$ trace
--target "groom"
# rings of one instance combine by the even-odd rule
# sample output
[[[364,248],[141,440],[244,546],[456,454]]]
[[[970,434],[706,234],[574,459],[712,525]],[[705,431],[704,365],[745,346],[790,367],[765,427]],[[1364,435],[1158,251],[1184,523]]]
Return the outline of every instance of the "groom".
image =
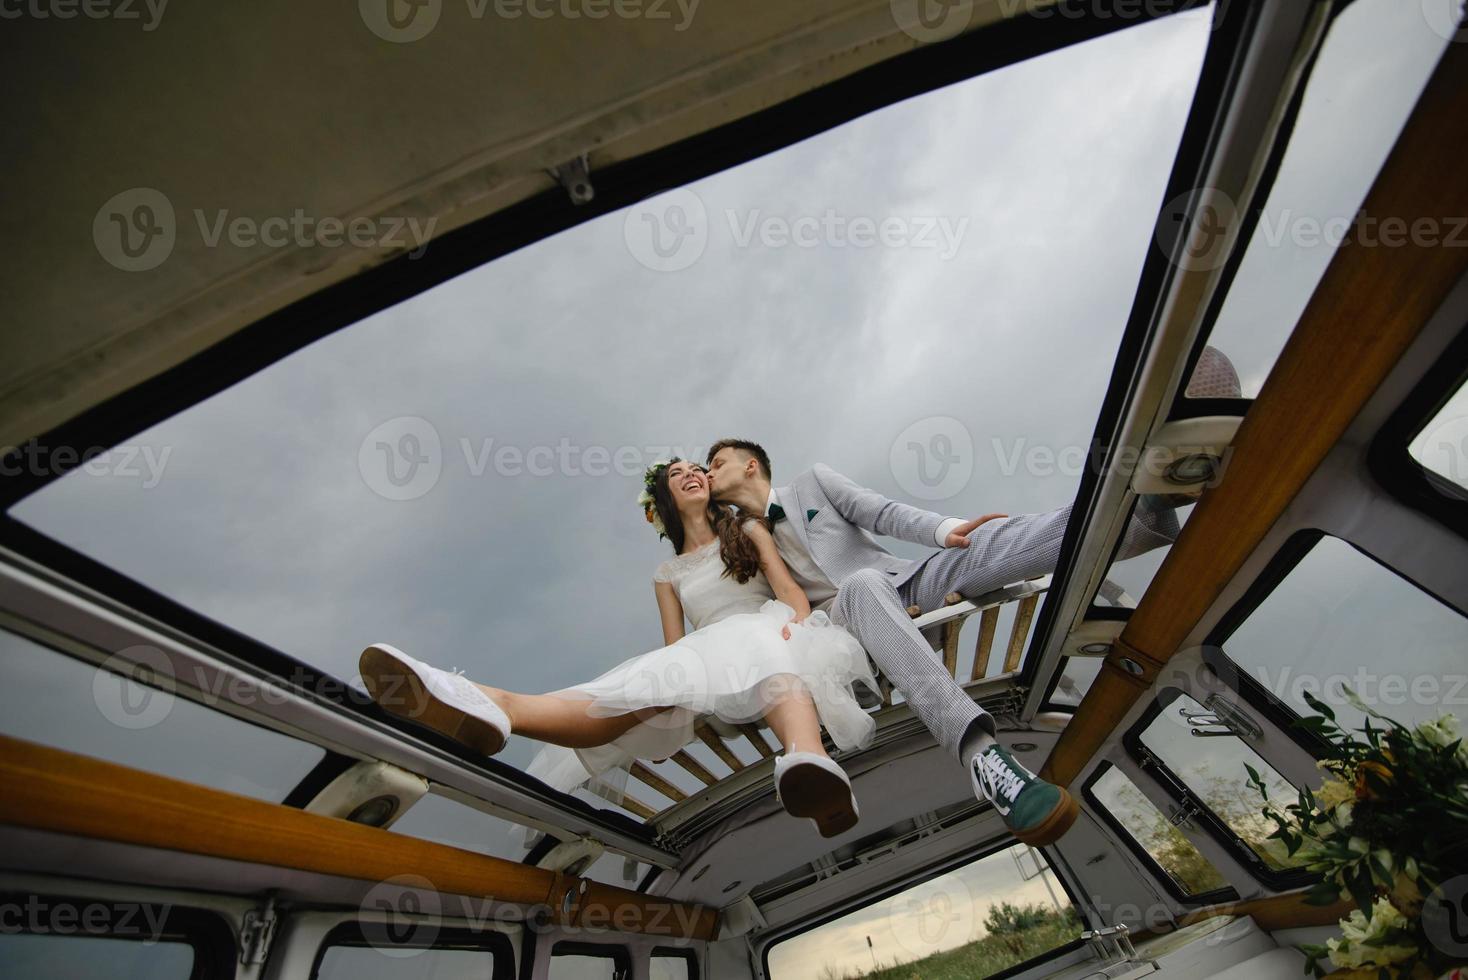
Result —
[[[997,743],[994,719],[968,696],[939,660],[906,611],[913,604],[925,612],[940,608],[950,592],[971,596],[1054,571],[1071,507],[1040,514],[990,515],[974,520],[947,517],[889,499],[819,463],[781,488],[772,488],[769,456],[758,443],[723,438],[708,451],[710,489],[714,499],[769,518],[780,554],[815,609],[825,610],[853,633],[939,742],[969,770],[976,794],[992,803],[1017,839],[1036,846],[1054,843],[1074,822],[1079,808],[1067,791],[1037,778]],[[1172,542],[1179,530],[1173,509],[1138,505],[1117,558],[1127,558]],[[895,557],[876,543],[867,531],[939,550],[918,560]]]

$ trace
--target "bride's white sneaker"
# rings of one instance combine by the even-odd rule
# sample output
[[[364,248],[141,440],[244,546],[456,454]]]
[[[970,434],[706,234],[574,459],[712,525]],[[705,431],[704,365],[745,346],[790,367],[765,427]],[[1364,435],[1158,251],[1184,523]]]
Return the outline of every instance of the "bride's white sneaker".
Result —
[[[792,816],[810,818],[823,837],[833,837],[850,829],[858,822],[859,812],[848,778],[840,766],[826,756],[805,752],[788,752],[776,758],[774,778],[777,798]]]
[[[510,720],[501,708],[481,689],[461,673],[445,671],[415,659],[390,645],[377,643],[367,647],[359,657],[359,670],[370,696],[387,711],[446,735],[485,755],[493,755],[502,749],[511,731]]]

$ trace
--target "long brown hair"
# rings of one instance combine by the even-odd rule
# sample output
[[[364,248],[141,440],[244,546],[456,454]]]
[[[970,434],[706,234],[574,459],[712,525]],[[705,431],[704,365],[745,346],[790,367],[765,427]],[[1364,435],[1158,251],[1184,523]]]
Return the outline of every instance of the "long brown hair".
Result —
[[[719,539],[721,557],[725,567],[724,576],[732,575],[741,585],[756,575],[760,569],[758,548],[743,530],[744,522],[750,520],[764,520],[764,518],[738,514],[733,507],[710,500],[708,510],[711,525]],[[676,457],[657,471],[652,487],[653,505],[676,554],[681,554],[686,540],[684,527],[669,486],[668,471],[673,463],[683,461]]]

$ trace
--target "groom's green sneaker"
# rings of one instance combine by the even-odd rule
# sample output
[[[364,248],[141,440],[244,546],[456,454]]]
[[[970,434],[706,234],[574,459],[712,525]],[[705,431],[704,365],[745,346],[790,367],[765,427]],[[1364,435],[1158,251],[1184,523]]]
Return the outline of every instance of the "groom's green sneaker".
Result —
[[[996,743],[970,759],[970,769],[976,795],[991,802],[1013,834],[1020,841],[1033,846],[1049,845],[1061,837],[1073,824],[1079,812],[1078,804],[1065,789],[1040,779],[1016,761],[1008,751]]]

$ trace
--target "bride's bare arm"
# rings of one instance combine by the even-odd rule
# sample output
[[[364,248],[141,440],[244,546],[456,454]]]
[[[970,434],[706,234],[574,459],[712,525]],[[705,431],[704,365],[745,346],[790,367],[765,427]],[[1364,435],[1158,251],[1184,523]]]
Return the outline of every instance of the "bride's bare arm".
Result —
[[[658,604],[665,644],[670,645],[685,636],[684,614],[681,603],[671,582],[654,582],[656,596]]]
[[[757,546],[761,570],[770,584],[777,598],[795,611],[794,622],[799,623],[809,616],[811,610],[807,596],[794,580],[780,555],[770,532],[759,521],[747,521],[744,525],[745,532]]]

